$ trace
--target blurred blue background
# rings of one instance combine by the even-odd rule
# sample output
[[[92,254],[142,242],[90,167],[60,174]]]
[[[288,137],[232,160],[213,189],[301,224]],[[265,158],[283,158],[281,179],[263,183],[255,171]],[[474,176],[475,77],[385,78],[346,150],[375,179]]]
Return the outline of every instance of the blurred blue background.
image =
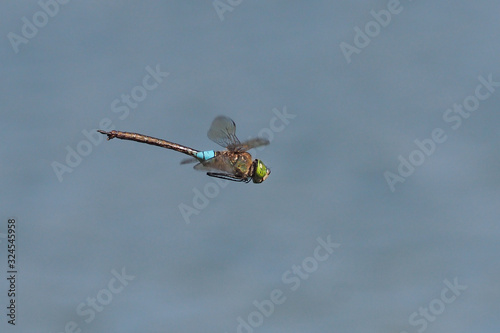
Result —
[[[7,275],[7,219],[17,220],[17,326],[7,324],[8,280],[0,282],[1,331],[38,332],[347,332],[497,332],[499,325],[500,268],[499,263],[499,124],[500,87],[482,85],[480,78],[500,83],[499,1],[338,1],[193,1],[189,2],[129,1],[71,1],[66,4],[46,0],[2,3],[0,13],[2,44],[0,52],[1,158],[0,245],[2,277]],[[146,134],[200,149],[218,149],[205,135],[214,117],[221,114],[234,118],[241,140],[260,134],[271,136],[271,145],[252,153],[273,169],[269,179],[259,185],[218,181],[179,163],[185,156],[176,152],[122,140],[105,141],[94,132],[108,122],[116,129]],[[418,163],[406,178],[397,173],[402,160]],[[433,130],[441,129],[447,140],[430,144]],[[337,244],[329,254],[317,238]],[[426,142],[431,152],[426,156],[414,141]],[[164,73],[153,79],[144,77],[155,70]],[[476,89],[486,98],[475,100]]]

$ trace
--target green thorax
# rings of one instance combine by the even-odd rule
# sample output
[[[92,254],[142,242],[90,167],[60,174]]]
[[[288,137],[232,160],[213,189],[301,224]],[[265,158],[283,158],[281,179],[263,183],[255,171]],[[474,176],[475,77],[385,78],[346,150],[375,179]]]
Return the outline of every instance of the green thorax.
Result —
[[[249,153],[245,152],[219,151],[218,153],[225,156],[229,161],[233,169],[233,173],[237,176],[244,177],[252,177],[252,166],[253,160],[252,162],[252,157]]]

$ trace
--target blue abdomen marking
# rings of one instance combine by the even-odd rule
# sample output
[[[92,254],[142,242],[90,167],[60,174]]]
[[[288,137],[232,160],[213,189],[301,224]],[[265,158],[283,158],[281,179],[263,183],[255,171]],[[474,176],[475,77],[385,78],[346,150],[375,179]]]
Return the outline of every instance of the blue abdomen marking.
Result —
[[[213,158],[215,156],[215,152],[214,150],[210,150],[208,151],[204,151],[198,152],[196,153],[196,157],[201,160],[207,160]]]

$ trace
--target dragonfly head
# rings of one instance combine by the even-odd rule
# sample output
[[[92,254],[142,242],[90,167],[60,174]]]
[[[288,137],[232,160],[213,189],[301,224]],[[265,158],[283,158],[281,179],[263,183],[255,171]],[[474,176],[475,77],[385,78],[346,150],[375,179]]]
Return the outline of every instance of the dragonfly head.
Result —
[[[252,178],[254,183],[260,183],[267,179],[269,175],[271,172],[271,170],[267,168],[261,160],[257,159],[255,159],[253,163],[254,165],[254,172]]]

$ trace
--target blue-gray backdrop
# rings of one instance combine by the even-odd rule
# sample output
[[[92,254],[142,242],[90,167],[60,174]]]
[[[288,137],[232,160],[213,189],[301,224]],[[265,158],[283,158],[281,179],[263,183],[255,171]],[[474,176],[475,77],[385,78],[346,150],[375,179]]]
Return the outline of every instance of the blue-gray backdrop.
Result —
[[[499,187],[500,26],[498,1],[262,1],[230,0],[175,2],[143,1],[42,1],[2,2],[0,14],[2,44],[0,51],[1,164],[0,195],[1,331],[50,332],[497,332],[499,325]],[[176,152],[127,141],[106,141],[94,132],[99,127],[144,133],[201,149],[218,148],[205,136],[212,119],[221,113],[235,119],[241,140],[258,135],[270,138],[271,145],[252,152],[273,170],[268,180],[259,185],[217,181],[178,162],[185,157]],[[15,295],[8,296],[8,218],[16,220]],[[16,303],[15,321],[7,308],[12,299]]]

